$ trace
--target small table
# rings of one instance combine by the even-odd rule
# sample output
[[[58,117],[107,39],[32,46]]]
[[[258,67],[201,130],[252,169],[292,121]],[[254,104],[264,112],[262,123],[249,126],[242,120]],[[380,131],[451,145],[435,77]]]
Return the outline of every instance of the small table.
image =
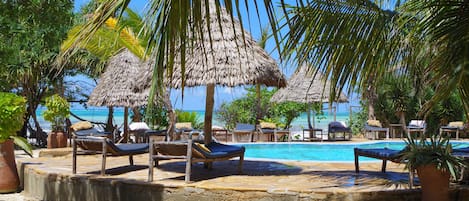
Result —
[[[392,138],[396,138],[396,133],[395,131],[399,129],[400,130],[401,130],[400,138],[404,137],[403,136],[402,131],[403,124],[389,124],[390,130],[392,137]]]
[[[316,138],[316,132],[320,132],[321,140],[322,142],[323,140],[323,129],[317,128],[313,128],[309,129],[309,128],[307,129],[303,129],[303,142],[305,139],[305,131],[308,131],[309,133],[309,140],[312,140]],[[311,135],[312,134],[314,135]]]
[[[219,134],[217,133],[221,133],[223,134],[224,132],[225,136],[225,141],[228,142],[228,130],[226,129],[212,129],[212,134],[213,132],[214,136]]]

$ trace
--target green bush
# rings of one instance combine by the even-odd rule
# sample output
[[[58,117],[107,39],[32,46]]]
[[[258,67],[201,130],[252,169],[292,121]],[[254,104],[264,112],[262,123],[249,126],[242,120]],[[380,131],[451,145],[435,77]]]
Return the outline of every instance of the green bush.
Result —
[[[11,93],[0,92],[0,143],[10,138],[10,136],[16,136],[16,132],[22,128],[24,120],[24,116],[26,111],[26,101],[24,98]]]
[[[43,116],[45,120],[51,122],[51,127],[53,131],[63,131],[65,122],[65,119],[69,117],[70,113],[70,105],[67,100],[63,98],[57,94],[51,96],[46,98],[45,105],[47,109],[43,112]]]
[[[191,122],[194,129],[202,129],[203,127],[203,123],[199,120],[196,112],[190,112],[186,111],[176,110],[177,122]]]
[[[9,139],[13,139],[15,144],[19,146],[31,155],[32,153],[32,148],[30,144],[23,137],[16,136],[16,132],[22,128],[24,120],[24,116],[26,111],[26,102],[25,98],[16,95],[11,93],[0,92],[0,143],[4,142]]]

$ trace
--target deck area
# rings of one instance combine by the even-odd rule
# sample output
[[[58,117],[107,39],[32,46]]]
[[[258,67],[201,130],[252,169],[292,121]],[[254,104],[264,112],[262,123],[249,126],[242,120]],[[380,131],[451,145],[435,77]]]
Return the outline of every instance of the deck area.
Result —
[[[365,162],[361,163],[359,175],[355,173],[353,163],[326,163],[291,161],[268,161],[246,160],[244,166],[242,175],[237,173],[237,160],[215,162],[212,170],[205,169],[202,164],[193,164],[191,183],[184,183],[185,162],[178,160],[168,160],[160,163],[160,169],[155,169],[154,182],[147,182],[148,168],[148,154],[134,156],[135,166],[128,166],[128,157],[108,157],[106,176],[100,176],[101,155],[82,155],[78,157],[78,174],[72,174],[72,160],[70,147],[64,149],[42,150],[40,153],[41,157],[29,158],[20,155],[17,159],[24,188],[22,194],[32,200],[420,200],[420,189],[408,189],[408,174],[404,169],[403,165],[388,163],[388,173],[380,173],[381,162]],[[457,200],[469,196],[469,187],[453,184],[452,196]]]

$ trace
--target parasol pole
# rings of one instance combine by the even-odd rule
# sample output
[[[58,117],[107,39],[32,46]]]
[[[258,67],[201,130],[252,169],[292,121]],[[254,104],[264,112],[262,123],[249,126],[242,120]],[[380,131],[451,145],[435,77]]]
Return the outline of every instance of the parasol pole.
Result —
[[[205,144],[209,144],[212,140],[212,118],[214,103],[214,94],[215,84],[208,84],[206,90],[206,103],[205,112],[204,131],[204,140]]]
[[[256,105],[256,123],[255,121],[256,126],[260,124],[261,114],[261,105],[260,101],[261,99],[261,95],[260,84],[256,84],[256,98],[257,96]]]
[[[307,106],[307,114],[308,128],[311,129],[314,127],[311,125],[311,103],[308,103]],[[314,123],[313,124],[314,126]]]

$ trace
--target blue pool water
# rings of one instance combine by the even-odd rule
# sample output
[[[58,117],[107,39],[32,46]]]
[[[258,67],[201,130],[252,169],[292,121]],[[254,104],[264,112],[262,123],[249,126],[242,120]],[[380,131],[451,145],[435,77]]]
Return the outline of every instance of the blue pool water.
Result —
[[[283,160],[317,161],[340,162],[354,162],[354,157],[353,148],[385,148],[400,150],[405,147],[405,142],[377,142],[377,143],[343,144],[321,143],[281,143],[259,144],[243,144],[246,148],[245,157],[249,158]],[[469,147],[469,143],[465,142],[452,142],[453,148]],[[365,157],[360,157],[360,161],[372,161],[377,159],[373,159]]]

